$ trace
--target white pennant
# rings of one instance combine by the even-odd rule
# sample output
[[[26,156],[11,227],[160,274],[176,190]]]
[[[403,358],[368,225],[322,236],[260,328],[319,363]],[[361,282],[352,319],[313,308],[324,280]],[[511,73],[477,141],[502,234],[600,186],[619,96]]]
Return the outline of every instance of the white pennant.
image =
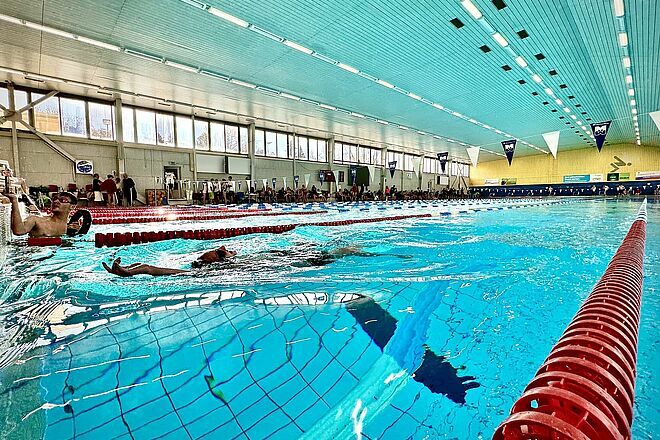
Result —
[[[480,147],[468,147],[470,148],[466,148],[467,153],[473,166],[476,167],[478,162],[478,159],[480,151]]]
[[[265,189],[268,185],[268,179],[262,179],[263,184],[264,188]]]
[[[310,178],[311,178],[311,174],[305,174],[304,177],[305,181],[305,185],[308,189],[309,186]]]
[[[420,171],[420,167],[422,158],[418,156],[417,156],[413,158],[413,168],[416,175],[419,175]]]
[[[651,117],[655,124],[658,129],[660,130],[660,111],[653,111],[655,112],[650,112],[649,115]]]
[[[555,131],[553,132],[543,133],[542,135],[550,151],[556,160],[560,133],[560,131]]]
[[[374,178],[375,167],[372,165],[367,165],[368,170],[369,172],[370,184],[373,184]]]
[[[286,177],[282,177],[283,181],[283,186],[286,190],[287,184],[287,180],[286,180],[287,178]]]

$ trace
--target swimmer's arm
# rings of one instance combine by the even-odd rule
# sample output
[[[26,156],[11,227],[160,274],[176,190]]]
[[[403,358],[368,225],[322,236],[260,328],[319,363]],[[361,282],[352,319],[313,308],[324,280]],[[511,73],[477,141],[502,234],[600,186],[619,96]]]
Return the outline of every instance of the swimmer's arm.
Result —
[[[15,194],[9,194],[8,197],[10,199],[12,207],[11,214],[11,229],[13,234],[18,235],[23,235],[27,234],[35,228],[36,222],[36,217],[30,216],[23,220],[21,216],[17,198]]]

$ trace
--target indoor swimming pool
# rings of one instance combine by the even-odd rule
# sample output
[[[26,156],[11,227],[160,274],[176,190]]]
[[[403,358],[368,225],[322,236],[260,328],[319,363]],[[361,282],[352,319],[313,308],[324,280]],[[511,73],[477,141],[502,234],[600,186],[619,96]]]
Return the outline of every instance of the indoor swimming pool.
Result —
[[[282,215],[189,222],[96,225],[86,239],[49,248],[28,247],[20,242],[3,249],[0,290],[0,439],[19,439],[478,439],[491,437],[605,269],[636,216],[641,200],[563,199],[302,205],[294,207],[273,206]],[[660,204],[649,199],[644,288],[639,343],[633,438],[649,439],[660,430],[660,416],[654,401],[660,390],[656,377],[660,349],[656,327],[660,281]],[[95,247],[93,233],[264,226],[298,225],[282,234],[252,234],[216,240],[169,240],[119,247]],[[107,273],[101,265],[119,257],[124,265],[136,262],[192,270],[185,274],[157,278],[144,275],[124,278]],[[190,265],[200,253],[222,245],[238,253],[232,260],[197,270]],[[314,223],[420,214],[432,217],[320,227]]]

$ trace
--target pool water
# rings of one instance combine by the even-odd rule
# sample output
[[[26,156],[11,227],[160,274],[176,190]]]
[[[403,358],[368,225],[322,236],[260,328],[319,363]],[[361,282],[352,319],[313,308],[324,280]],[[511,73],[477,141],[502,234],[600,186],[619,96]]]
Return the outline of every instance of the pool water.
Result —
[[[559,203],[517,202],[519,209],[485,210],[512,202],[481,202],[474,206],[440,203],[329,206],[331,212],[317,216],[237,219],[188,224],[184,228],[279,224],[424,213],[434,217],[333,227],[303,226],[284,234],[260,234],[213,241],[174,240],[117,248],[96,249],[91,241],[53,249],[9,246],[0,277],[0,439],[247,439],[344,439],[469,439],[490,438],[603,272],[636,215],[641,200],[587,199]],[[650,439],[660,428],[656,399],[660,386],[654,376],[660,361],[657,322],[660,261],[660,205],[650,200],[633,431],[635,439]],[[239,253],[234,261],[178,276],[121,278],[108,274],[100,264],[121,257],[124,264],[140,261],[162,266],[185,268],[203,251],[223,244]],[[92,233],[155,228],[151,225],[99,226]],[[183,225],[171,222],[158,229],[175,229]],[[309,262],[331,254],[320,266]]]

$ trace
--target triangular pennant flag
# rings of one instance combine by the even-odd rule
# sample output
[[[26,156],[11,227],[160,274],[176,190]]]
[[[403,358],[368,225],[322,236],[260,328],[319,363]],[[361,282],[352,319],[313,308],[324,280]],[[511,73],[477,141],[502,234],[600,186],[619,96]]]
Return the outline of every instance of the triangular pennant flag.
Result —
[[[420,169],[422,158],[418,156],[415,156],[413,159],[413,167],[414,171],[418,176],[420,173]]]
[[[369,173],[369,178],[370,184],[373,184],[374,179],[374,175],[375,167],[372,165],[367,165],[367,166]]]
[[[293,175],[295,189],[298,189],[299,185],[300,176],[299,175],[295,175],[294,177]]]
[[[478,159],[480,151],[480,147],[469,147],[465,149],[467,153],[473,166],[476,167],[478,162]]]
[[[660,111],[653,111],[655,112],[650,112],[649,115],[651,117],[655,124],[658,129],[660,130]]]
[[[390,171],[391,178],[393,178],[395,173],[397,161],[396,160],[394,161],[388,162],[389,171]]]
[[[264,179],[262,179],[263,184],[263,188],[266,189],[266,188],[268,181],[265,177]]]
[[[611,119],[610,121],[606,121],[597,123],[590,124],[594,138],[595,138],[596,143],[599,153],[601,150],[611,123]]]
[[[247,189],[249,192],[251,188],[251,182],[253,182],[249,179],[246,179]]]
[[[284,189],[285,187],[286,189],[287,185],[286,177],[282,177]]]
[[[307,187],[309,186],[310,178],[311,178],[311,174],[305,174],[304,177],[305,182],[305,186]]]
[[[550,151],[556,160],[560,133],[560,131],[553,131],[555,132],[550,132],[542,134],[543,137]]]
[[[351,184],[355,184],[357,175],[357,167],[355,166],[351,166],[349,170],[350,171],[351,179]]]
[[[437,157],[440,162],[442,174],[445,174],[447,161],[448,161],[448,152],[441,152],[437,154]]]
[[[272,186],[274,190],[276,187],[277,178],[273,177],[272,180]]]
[[[516,142],[518,142],[514,139],[512,140],[502,141],[501,143],[504,151],[506,155],[509,165],[511,165],[513,156],[515,151]]]

